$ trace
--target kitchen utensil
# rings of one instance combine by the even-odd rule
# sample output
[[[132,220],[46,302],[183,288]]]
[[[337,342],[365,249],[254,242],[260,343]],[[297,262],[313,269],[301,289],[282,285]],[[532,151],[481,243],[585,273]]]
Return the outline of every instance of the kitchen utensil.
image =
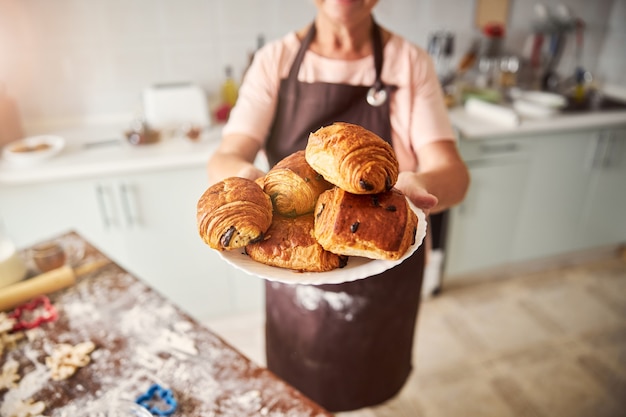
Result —
[[[63,248],[59,243],[53,242],[44,242],[33,247],[31,252],[33,260],[40,272],[46,272],[64,266],[67,258]]]
[[[23,280],[0,289],[0,311],[6,311],[37,296],[51,293],[73,285],[76,281],[77,277],[94,271],[111,262],[109,259],[100,259],[80,266],[74,269],[68,265],[57,268],[31,278]]]
[[[145,121],[152,128],[159,130],[177,130],[181,125],[190,124],[203,128],[210,126],[209,112],[206,95],[204,91],[200,86],[189,83],[175,83],[173,84],[158,84],[145,89],[142,95]]]

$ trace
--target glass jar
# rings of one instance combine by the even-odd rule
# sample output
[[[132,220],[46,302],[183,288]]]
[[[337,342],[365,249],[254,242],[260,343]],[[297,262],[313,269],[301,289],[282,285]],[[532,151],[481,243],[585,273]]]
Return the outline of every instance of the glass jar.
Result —
[[[64,249],[59,243],[53,242],[46,242],[37,245],[32,248],[32,258],[39,271],[43,273],[63,266],[66,262],[66,255]]]

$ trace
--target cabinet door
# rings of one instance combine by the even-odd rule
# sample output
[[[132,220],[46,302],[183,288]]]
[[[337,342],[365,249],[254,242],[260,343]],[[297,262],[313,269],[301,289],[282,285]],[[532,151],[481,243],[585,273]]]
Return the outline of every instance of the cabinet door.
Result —
[[[517,218],[522,196],[520,192],[524,187],[528,170],[527,165],[523,160],[477,160],[479,161],[467,161],[471,176],[471,183],[465,201],[459,206],[451,210],[446,267],[446,280],[453,281],[455,275],[504,264],[511,260],[512,242],[517,222]]]
[[[201,320],[209,317],[259,309],[262,305],[262,284],[260,279],[248,275],[232,267],[220,258],[217,252],[207,246],[199,236],[196,220],[197,201],[208,186],[204,167],[131,175],[117,180],[122,208],[125,212],[126,224],[125,235],[129,269],[193,316]]]
[[[589,173],[584,169],[590,157],[590,147],[593,140],[593,132],[579,132],[532,138],[535,145],[530,161],[529,176],[520,212],[519,224],[515,237],[513,253],[513,260],[520,261],[547,257],[584,248],[586,244],[581,228],[585,195],[589,181]]]
[[[54,236],[73,230],[79,233],[113,259],[121,262],[124,251],[123,238],[116,228],[118,218],[111,190],[103,187],[97,187],[95,182],[79,180],[16,186],[5,186],[0,189],[0,217],[5,224],[8,232],[19,247],[26,247]]]
[[[597,136],[594,157],[589,167],[590,183],[586,200],[584,216],[584,237],[587,245],[591,247],[626,243],[626,128],[602,131]]]

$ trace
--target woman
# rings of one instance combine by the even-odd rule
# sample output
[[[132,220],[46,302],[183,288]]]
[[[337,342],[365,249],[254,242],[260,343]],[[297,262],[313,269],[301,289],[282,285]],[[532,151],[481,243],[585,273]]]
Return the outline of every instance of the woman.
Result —
[[[223,140],[207,166],[212,183],[231,175],[255,179],[265,174],[252,164],[258,153],[264,150],[271,165],[297,150],[304,149],[310,132],[336,121],[360,124],[391,143],[399,160],[401,172],[396,186],[424,211],[434,213],[459,203],[467,190],[469,179],[466,167],[459,156],[433,65],[425,52],[375,23],[371,12],[378,0],[315,0],[318,11],[313,24],[268,44],[257,53],[240,90],[238,100],[223,131]],[[402,387],[411,370],[412,343],[420,297],[424,252],[423,246],[408,260],[382,274],[353,282],[335,285],[303,286],[266,283],[266,343],[267,365],[274,372],[331,411],[351,410],[380,403],[394,396]]]

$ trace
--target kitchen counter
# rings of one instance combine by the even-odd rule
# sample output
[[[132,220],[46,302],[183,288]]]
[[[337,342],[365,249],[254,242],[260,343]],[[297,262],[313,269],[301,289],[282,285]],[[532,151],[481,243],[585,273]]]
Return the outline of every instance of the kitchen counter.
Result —
[[[35,165],[17,165],[0,159],[0,185],[17,185],[70,179],[123,174],[192,166],[200,166],[207,163],[210,156],[218,146],[221,135],[221,125],[215,125],[206,130],[199,141],[195,142],[183,137],[171,137],[154,144],[135,146],[129,144],[121,136],[124,127],[113,125],[96,125],[54,132],[66,139],[67,145],[58,155]]]
[[[210,156],[218,146],[221,135],[221,125],[211,126],[203,135],[200,141],[194,142],[182,137],[167,138],[156,144],[137,146],[130,145],[120,136],[124,126],[104,125],[92,125],[86,127],[62,130],[54,133],[67,138],[67,145],[60,154],[51,159],[32,166],[16,166],[0,159],[0,185],[15,185],[39,183],[68,179],[124,174],[183,167],[200,166],[206,164]],[[450,119],[462,140],[501,138],[508,136],[526,134],[538,134],[561,131],[588,129],[626,124],[626,111],[611,111],[563,114],[546,119],[522,119],[518,126],[509,126],[490,121],[468,114],[463,107],[456,107],[449,110]]]
[[[553,117],[542,119],[526,119],[522,118],[520,124],[516,126],[502,124],[471,115],[462,107],[456,107],[449,110],[450,119],[462,140],[470,140],[494,138],[501,138],[512,135],[537,134],[573,130],[601,128],[626,124],[626,111],[609,111],[582,113],[575,113],[561,114]]]
[[[18,363],[17,378],[13,387],[0,387],[0,416],[24,415],[17,411],[23,401],[41,402],[45,407],[43,414],[51,417],[87,415],[104,415],[97,411],[119,400],[134,401],[155,383],[171,391],[178,404],[174,416],[255,416],[328,417],[332,415],[266,369],[253,363],[210,330],[193,319],[145,283],[114,263],[76,233],[70,232],[53,239],[66,248],[73,267],[78,268],[97,263],[106,265],[80,276],[75,285],[48,295],[58,318],[28,331],[28,336],[17,341],[15,346],[6,345],[2,363]],[[59,343],[75,345],[91,341],[95,346],[88,363],[66,380],[52,380],[46,359]],[[157,399],[152,404],[162,409],[165,405]],[[20,254],[27,260],[28,251],[24,249]]]

